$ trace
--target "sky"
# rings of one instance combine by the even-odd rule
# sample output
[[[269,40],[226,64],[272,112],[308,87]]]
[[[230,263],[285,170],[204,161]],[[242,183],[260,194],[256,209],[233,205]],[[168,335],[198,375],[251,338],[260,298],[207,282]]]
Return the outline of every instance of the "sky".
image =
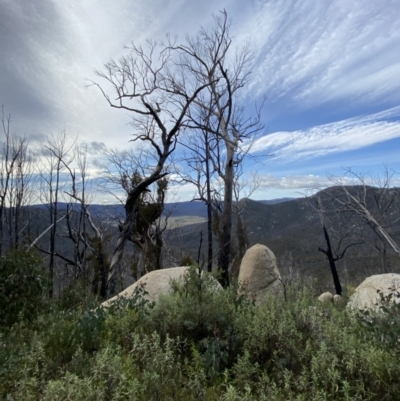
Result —
[[[104,63],[127,54],[126,46],[131,43],[144,44],[146,40],[162,40],[168,32],[183,43],[186,35],[194,35],[202,25],[205,29],[212,24],[212,15],[225,8],[232,23],[231,32],[235,45],[249,44],[254,56],[249,84],[242,90],[242,103],[249,106],[266,98],[261,119],[266,128],[253,147],[245,166],[246,173],[257,172],[261,186],[251,196],[255,199],[269,199],[300,196],[307,188],[317,185],[330,185],[326,175],[341,175],[346,167],[363,174],[380,175],[386,164],[391,171],[400,172],[400,2],[396,0],[201,0],[73,0],[69,1],[43,0],[0,0],[0,102],[12,117],[12,132],[18,135],[26,134],[33,147],[43,143],[46,137],[63,131],[87,145],[90,161],[98,166],[106,148],[128,149],[133,133],[128,112],[110,108],[98,90],[89,84],[93,80],[98,81],[94,70],[102,70]],[[177,192],[178,200],[191,200],[193,188],[184,187]],[[92,173],[94,177],[100,170],[93,167]],[[111,201],[100,196],[97,201]]]

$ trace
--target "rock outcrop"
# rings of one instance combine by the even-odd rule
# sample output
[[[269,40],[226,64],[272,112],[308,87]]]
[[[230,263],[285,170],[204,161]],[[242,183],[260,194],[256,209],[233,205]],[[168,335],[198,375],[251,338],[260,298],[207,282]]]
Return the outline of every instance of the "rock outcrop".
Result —
[[[146,274],[133,284],[115,296],[102,303],[102,306],[107,307],[109,306],[119,297],[131,298],[134,294],[137,287],[143,285],[147,293],[145,298],[151,302],[156,301],[160,294],[168,294],[171,289],[170,281],[180,278],[187,270],[189,268],[185,266],[183,267],[176,267],[152,271]]]
[[[390,273],[387,274],[373,275],[364,280],[356,289],[354,294],[350,298],[347,307],[352,310],[373,309],[377,309],[376,305],[380,300],[379,292],[385,296],[391,293],[400,291],[400,274]],[[393,302],[400,302],[400,299],[393,297]]]
[[[176,267],[157,270],[148,273],[142,277],[136,282],[117,295],[100,304],[104,307],[108,307],[119,297],[132,298],[137,287],[143,285],[146,292],[145,298],[151,302],[156,301],[161,294],[167,294],[171,292],[171,281],[181,278],[187,271],[191,267],[186,266]],[[216,279],[215,282],[216,289],[222,288]]]
[[[260,305],[265,301],[269,294],[283,296],[284,292],[284,289],[279,271],[277,267],[276,259],[274,254],[266,245],[257,244],[248,249],[242,260],[239,273],[239,294],[245,294],[251,299],[255,300],[256,305]]]

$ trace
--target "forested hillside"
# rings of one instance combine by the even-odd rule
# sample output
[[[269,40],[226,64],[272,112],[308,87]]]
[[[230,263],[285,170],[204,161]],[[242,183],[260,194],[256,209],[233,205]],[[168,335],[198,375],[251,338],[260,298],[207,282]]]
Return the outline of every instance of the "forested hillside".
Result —
[[[351,244],[356,244],[347,249],[343,258],[337,262],[338,272],[344,284],[356,286],[369,275],[387,272],[400,272],[400,259],[390,247],[385,247],[387,262],[386,269],[382,264],[382,254],[379,250],[382,243],[368,224],[356,215],[351,216],[347,213],[334,213],[338,205],[333,198],[329,196],[329,190],[325,190],[309,198],[301,198],[277,203],[270,205],[248,199],[241,200],[242,214],[245,224],[248,240],[248,246],[258,243],[267,245],[276,255],[281,274],[288,279],[299,277],[306,279],[316,279],[321,290],[333,290],[333,285],[327,257],[317,249],[326,247],[320,215],[313,205],[316,198],[324,198],[326,213],[326,222],[332,235],[332,241],[335,247],[341,242],[341,251]],[[173,245],[177,247],[183,244],[185,248],[194,259],[198,252],[200,232],[206,233],[206,227],[204,223],[174,230],[168,235]],[[393,188],[390,196],[393,200],[387,213],[386,222],[387,229],[395,240],[400,241],[400,189]],[[369,187],[371,192],[369,202],[372,213],[380,213],[372,197],[372,193],[380,190]],[[363,188],[353,187],[354,194]]]

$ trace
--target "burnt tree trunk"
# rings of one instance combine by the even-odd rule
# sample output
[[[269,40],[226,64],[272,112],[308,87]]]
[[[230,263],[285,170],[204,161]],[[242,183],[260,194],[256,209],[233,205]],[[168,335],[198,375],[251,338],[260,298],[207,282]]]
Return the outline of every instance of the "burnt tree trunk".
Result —
[[[221,274],[220,281],[221,285],[225,288],[229,286],[229,274],[231,246],[232,216],[233,184],[234,172],[233,156],[234,152],[233,145],[227,142],[227,161],[225,167],[225,173],[224,182],[225,186],[224,191],[224,197],[223,208],[220,219],[220,232],[219,236],[220,240],[220,245],[218,255],[218,268]]]
[[[337,271],[336,265],[335,263],[339,258],[333,256],[329,235],[325,226],[324,224],[323,227],[323,231],[327,246],[327,250],[324,250],[320,248],[318,248],[318,250],[326,255],[329,262],[330,267],[335,287],[336,293],[339,295],[343,294],[342,293],[342,289]]]
[[[208,244],[208,251],[207,268],[208,272],[212,272],[213,247],[212,219],[212,210],[211,189],[211,185],[210,168],[209,164],[210,160],[208,137],[208,132],[206,131],[205,135],[206,157],[206,172],[207,194],[207,222]]]

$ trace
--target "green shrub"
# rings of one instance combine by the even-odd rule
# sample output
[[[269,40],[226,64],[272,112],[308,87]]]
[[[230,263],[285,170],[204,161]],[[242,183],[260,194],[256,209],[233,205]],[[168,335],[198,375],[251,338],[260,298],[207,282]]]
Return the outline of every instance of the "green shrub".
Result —
[[[45,298],[49,283],[47,274],[41,267],[41,261],[35,252],[18,250],[15,250],[0,258],[0,326],[10,326],[20,319],[32,321],[45,305]]]
[[[288,300],[285,304],[272,297],[267,303],[257,308],[252,319],[246,321],[243,352],[232,370],[234,379],[231,384],[238,394],[244,397],[248,386],[256,390],[264,383],[262,394],[257,392],[255,399],[260,399],[264,396],[271,400],[298,399],[336,400],[347,399],[356,400],[397,399],[400,393],[400,386],[396,377],[400,372],[400,368],[395,356],[383,348],[375,341],[366,341],[364,333],[359,331],[355,317],[345,311],[343,307],[332,304],[322,304],[316,301],[311,292],[288,287]]]
[[[98,303],[98,298],[94,296],[83,279],[78,279],[69,284],[66,288],[63,289],[61,294],[55,301],[54,306],[62,311],[82,309],[95,307]]]
[[[241,342],[240,333],[237,329],[236,325],[238,310],[246,309],[250,315],[253,305],[243,299],[237,297],[235,290],[223,290],[213,276],[206,272],[200,273],[198,268],[191,267],[182,279],[172,283],[173,294],[169,296],[160,296],[159,301],[151,311],[148,317],[146,326],[148,330],[157,332],[164,338],[169,337],[186,339],[189,344],[193,344],[202,356],[207,373],[211,378],[220,375],[226,367],[231,366],[240,347]]]
[[[194,262],[191,256],[189,255],[185,255],[180,259],[179,266],[190,266],[194,265]]]
[[[19,400],[175,400],[179,401],[204,400],[398,400],[400,395],[398,354],[368,325],[364,327],[356,316],[347,312],[344,305],[322,304],[317,301],[313,291],[298,285],[287,286],[287,301],[270,297],[262,306],[256,307],[250,302],[237,296],[234,288],[216,290],[214,278],[192,267],[188,276],[173,284],[173,294],[161,297],[155,306],[149,304],[144,297],[145,289],[139,289],[132,301],[121,299],[109,309],[80,307],[63,311],[58,308],[48,309],[33,321],[21,320],[0,335],[0,399]]]
[[[132,296],[128,299],[124,297],[119,297],[107,308],[101,308],[104,313],[106,318],[103,333],[104,340],[116,344],[124,349],[129,351],[132,346],[132,333],[138,331],[142,331],[142,326],[145,325],[144,320],[149,313],[150,309],[154,307],[154,303],[149,301],[146,297],[147,293],[144,285],[146,284],[136,287]]]
[[[400,357],[400,291],[395,291],[393,288],[393,291],[386,295],[382,294],[378,289],[379,300],[375,305],[378,310],[372,311],[368,310],[360,311],[359,316],[361,325],[366,328],[369,333],[378,341],[386,345],[388,350],[397,353]]]

